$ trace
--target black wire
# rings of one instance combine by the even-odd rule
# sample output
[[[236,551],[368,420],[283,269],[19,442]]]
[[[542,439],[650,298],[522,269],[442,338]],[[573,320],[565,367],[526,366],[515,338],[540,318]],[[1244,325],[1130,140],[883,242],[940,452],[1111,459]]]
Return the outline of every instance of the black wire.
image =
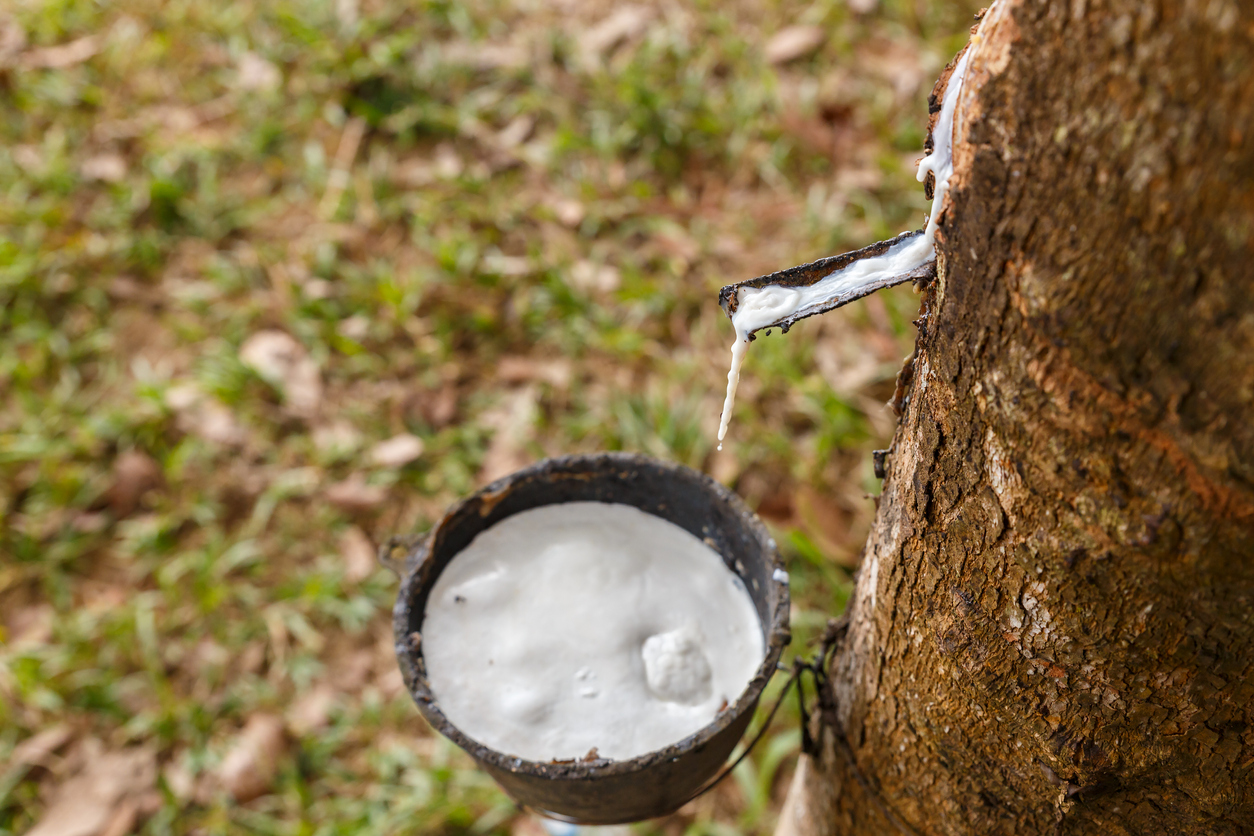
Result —
[[[797,693],[801,732],[801,751],[809,756],[815,754],[817,748],[810,732],[809,725],[809,713],[806,707],[803,684],[798,676],[797,683]],[[817,676],[811,667],[807,665],[813,675]],[[818,684],[816,680],[816,692],[818,689]]]

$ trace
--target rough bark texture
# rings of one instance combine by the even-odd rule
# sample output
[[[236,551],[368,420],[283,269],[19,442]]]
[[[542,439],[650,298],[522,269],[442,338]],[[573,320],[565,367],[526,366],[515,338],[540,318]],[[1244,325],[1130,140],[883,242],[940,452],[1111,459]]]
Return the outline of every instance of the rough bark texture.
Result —
[[[822,719],[819,754],[803,763],[781,822],[781,832],[811,834],[1254,833],[1254,381],[1254,8],[1228,0],[1051,3],[1000,0],[983,20],[960,110],[956,174],[940,246],[940,276],[924,298],[913,377],[842,646],[831,671],[836,708]]]

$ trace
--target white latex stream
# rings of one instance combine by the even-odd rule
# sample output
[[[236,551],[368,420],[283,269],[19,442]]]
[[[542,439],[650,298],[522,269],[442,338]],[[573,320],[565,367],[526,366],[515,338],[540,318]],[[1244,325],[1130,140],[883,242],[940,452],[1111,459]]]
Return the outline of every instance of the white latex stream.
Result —
[[[627,759],[673,744],[710,723],[724,704],[738,700],[764,657],[764,640],[756,610],[742,582],[706,544],[678,526],[626,505],[580,502],[540,507],[511,516],[478,535],[440,574],[425,609],[422,646],[430,685],[448,719],[470,737],[500,752],[536,761],[585,757],[594,747],[602,758]]]
[[[752,332],[783,321],[794,315],[865,286],[918,269],[935,257],[935,233],[939,216],[949,189],[949,180],[953,170],[952,146],[954,117],[969,58],[974,50],[972,45],[965,51],[952,72],[943,98],[941,111],[933,130],[934,151],[919,162],[917,178],[922,183],[929,172],[935,174],[934,195],[928,222],[923,235],[901,242],[878,255],[856,260],[824,277],[813,285],[802,287],[771,285],[760,288],[742,287],[737,294],[737,306],[732,318],[735,334],[726,395],[718,433],[720,451],[728,428],[739,382],[741,368]]]

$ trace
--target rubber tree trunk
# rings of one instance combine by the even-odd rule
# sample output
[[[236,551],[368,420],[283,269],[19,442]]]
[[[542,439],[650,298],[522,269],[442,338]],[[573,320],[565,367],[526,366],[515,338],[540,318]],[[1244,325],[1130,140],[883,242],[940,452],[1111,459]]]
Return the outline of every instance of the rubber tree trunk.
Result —
[[[781,819],[781,834],[1250,833],[1254,822],[1254,8],[1236,0],[1128,2],[999,0],[981,22],[958,116],[955,181],[943,226],[938,279],[924,295],[917,343],[876,523],[865,550],[848,627],[830,670],[832,707],[820,717],[818,754],[803,760]]]

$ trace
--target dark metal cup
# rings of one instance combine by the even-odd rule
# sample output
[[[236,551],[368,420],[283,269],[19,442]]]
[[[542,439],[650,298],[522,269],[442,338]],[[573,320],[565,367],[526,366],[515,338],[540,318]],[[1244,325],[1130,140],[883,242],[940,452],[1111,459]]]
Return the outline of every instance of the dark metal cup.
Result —
[[[684,466],[623,452],[551,458],[496,481],[453,506],[424,538],[395,538],[383,551],[380,558],[400,575],[401,583],[394,611],[396,651],[403,678],[421,713],[432,726],[470,754],[517,802],[541,814],[588,824],[618,824],[672,813],[695,795],[714,776],[740,740],[790,638],[788,581],[775,543],[757,517],[731,491],[705,475]],[[428,597],[443,568],[479,533],[514,514],[547,504],[590,501],[627,504],[679,526],[707,543],[744,582],[758,614],[767,652],[754,676],[738,699],[699,731],[662,749],[622,761],[603,759],[569,762],[534,762],[496,751],[466,736],[444,716],[426,678],[421,642],[422,623]]]

